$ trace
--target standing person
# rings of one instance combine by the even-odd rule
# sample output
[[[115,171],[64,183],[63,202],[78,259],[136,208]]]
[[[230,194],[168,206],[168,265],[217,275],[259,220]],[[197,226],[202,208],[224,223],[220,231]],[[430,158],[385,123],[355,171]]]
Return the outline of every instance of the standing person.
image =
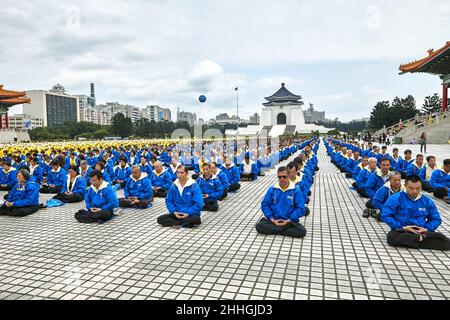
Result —
[[[427,148],[426,143],[427,145],[427,137],[426,132],[423,132],[421,135],[419,140],[420,144],[421,153],[425,152],[426,153]]]

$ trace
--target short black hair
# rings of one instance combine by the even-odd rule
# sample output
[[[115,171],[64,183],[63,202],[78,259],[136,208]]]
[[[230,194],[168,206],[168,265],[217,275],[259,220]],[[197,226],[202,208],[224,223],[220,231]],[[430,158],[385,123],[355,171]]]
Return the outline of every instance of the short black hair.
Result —
[[[412,151],[408,149],[404,151],[404,154],[409,154],[407,153],[412,154]]]
[[[98,161],[94,167],[94,169],[96,165],[100,165],[101,169],[100,171],[104,169],[105,167],[105,163],[102,161]]]
[[[450,159],[445,159],[443,163],[445,165],[443,166],[447,166],[450,165]]]
[[[69,170],[71,170],[75,171],[77,175],[79,174],[79,170],[78,166],[74,165],[70,166]]]
[[[292,161],[289,163],[288,163],[287,167],[290,171],[292,168],[296,168],[294,169],[298,170],[298,166],[296,162]]]
[[[184,170],[185,173],[188,173],[188,170],[186,166],[184,165],[180,165],[177,167],[177,171],[180,169]]]
[[[56,166],[56,165],[60,166],[60,161],[57,159],[53,159],[51,162],[51,166]]]
[[[400,150],[398,148],[394,148],[393,151],[393,152],[398,151]]]
[[[407,176],[405,180],[405,185],[409,182],[415,183],[419,182],[423,183],[422,182],[421,178],[417,175],[409,175],[411,176]]]
[[[11,167],[12,165],[10,160],[5,160],[7,159],[3,160],[3,164],[8,166]]]
[[[119,162],[121,161],[125,161],[123,162],[127,163],[127,158],[122,156],[122,157],[119,158]]]
[[[416,154],[416,159],[419,157],[423,157],[423,155],[422,154],[418,154],[417,156]]]
[[[202,164],[202,167],[209,166],[207,167],[211,167],[210,164],[205,162],[205,163]]]
[[[101,171],[97,170],[93,170],[90,174],[89,176],[91,177],[89,178],[96,177],[99,179],[103,179],[103,173]]]
[[[288,172],[289,170],[287,166],[282,166],[278,168],[277,173],[284,172]]]
[[[428,156],[426,159],[427,162],[431,161],[432,159],[436,159],[436,157],[434,156]]]
[[[380,163],[382,163],[388,161],[390,164],[391,162],[392,161],[388,158],[384,158],[382,159],[381,159]]]

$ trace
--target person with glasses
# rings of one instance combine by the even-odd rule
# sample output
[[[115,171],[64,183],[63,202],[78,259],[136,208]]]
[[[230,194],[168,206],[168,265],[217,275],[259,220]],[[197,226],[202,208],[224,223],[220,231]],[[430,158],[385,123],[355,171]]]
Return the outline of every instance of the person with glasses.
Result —
[[[264,216],[256,225],[256,229],[258,233],[269,235],[282,235],[292,237],[303,237],[307,234],[305,227],[299,223],[299,218],[305,215],[305,206],[303,196],[299,188],[289,178],[289,169],[284,166],[278,168],[277,172],[278,178],[278,184],[269,188],[262,202],[261,208],[263,212]]]
[[[202,191],[196,181],[189,176],[187,167],[184,165],[180,165],[177,170],[177,178],[168,191],[165,201],[169,214],[162,215],[157,218],[157,222],[164,227],[177,227],[192,228],[201,224],[200,214],[204,204]]]

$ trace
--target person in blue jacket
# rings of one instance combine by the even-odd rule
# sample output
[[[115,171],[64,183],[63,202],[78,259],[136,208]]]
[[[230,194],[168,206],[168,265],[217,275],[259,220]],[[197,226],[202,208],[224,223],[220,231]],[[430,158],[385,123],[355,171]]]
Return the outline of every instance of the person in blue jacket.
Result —
[[[240,175],[240,179],[243,181],[253,181],[257,179],[259,172],[259,170],[256,162],[251,161],[249,155],[246,155],[244,161],[239,166]]]
[[[71,166],[79,166],[79,161],[81,161],[77,158],[75,153],[73,152],[71,152],[68,157],[65,157],[65,163],[64,168],[67,172],[69,170]]]
[[[367,201],[366,208],[363,213],[363,217],[367,218],[371,216],[375,218],[379,221],[381,221],[380,217],[380,213],[384,205],[389,197],[398,192],[403,191],[404,187],[401,180],[401,174],[396,171],[390,173],[389,177],[389,181],[385,183],[382,187],[378,189],[373,198]]]
[[[277,171],[278,181],[276,185],[269,188],[262,202],[261,207],[264,216],[256,225],[256,229],[258,233],[269,235],[280,235],[292,237],[303,237],[307,234],[305,227],[299,223],[299,218],[305,215],[305,208],[302,195],[300,189],[296,187],[294,183],[290,181],[287,167],[279,167]]]
[[[43,183],[44,183],[39,191],[40,193],[44,193],[48,194],[52,193],[56,193],[56,194],[61,192],[64,185],[66,183],[67,173],[60,165],[59,159],[54,159],[51,164],[53,169],[48,172],[48,176],[44,179]]]
[[[93,223],[91,222],[103,223],[109,220],[113,217],[114,211],[119,205],[117,196],[115,192],[107,182],[103,180],[103,173],[97,170],[93,170],[90,175],[91,185],[86,194],[85,200],[86,208],[78,211],[75,215],[75,219],[81,223]]]
[[[365,168],[361,170],[356,180],[356,188],[357,192],[361,197],[366,198],[370,198],[366,191],[366,185],[369,178],[373,173],[377,172],[377,159],[375,158],[369,158],[368,163],[368,164]]]
[[[398,148],[394,148],[393,150],[393,154],[388,158],[391,160],[391,171],[400,171],[402,162],[402,158],[399,155],[399,150]]]
[[[85,180],[79,175],[79,168],[76,166],[70,166],[67,177],[66,182],[63,187],[61,192],[54,196],[53,198],[61,201],[65,203],[74,203],[83,201],[85,197],[87,185]]]
[[[141,172],[141,167],[138,165],[134,165],[132,168],[132,172],[131,176],[128,180],[124,190],[124,194],[125,198],[119,199],[119,206],[122,208],[129,208],[133,207],[138,208],[147,208],[153,200],[152,184],[146,172]]]
[[[233,192],[239,190],[241,186],[239,183],[240,179],[239,169],[235,165],[232,161],[230,157],[227,156],[225,159],[225,163],[221,166],[220,167],[221,171],[224,172],[227,177],[229,184],[228,192]]]
[[[445,159],[443,163],[443,167],[439,170],[435,170],[431,175],[430,182],[431,187],[435,190],[433,193],[435,197],[440,198],[445,198],[450,190],[450,159]]]
[[[387,157],[381,160],[381,162],[380,169],[370,175],[365,186],[365,190],[368,196],[372,199],[379,188],[380,188],[388,181],[390,172],[390,161]]]
[[[139,165],[141,166],[141,171],[145,173],[150,177],[153,171],[153,169],[151,165],[147,162],[147,158],[145,156],[141,156]]]
[[[44,171],[43,167],[39,164],[38,159],[37,157],[33,157],[31,160],[29,168],[30,169],[30,173],[31,175],[38,184],[42,183],[43,179],[43,175]]]
[[[409,164],[406,171],[406,176],[415,175],[419,176],[420,172],[424,165],[423,161],[424,159],[423,155],[420,154],[416,156],[416,160]]]
[[[92,171],[92,169],[88,164],[87,160],[81,160],[80,163],[80,170],[79,168],[80,175],[86,182],[87,186],[90,186],[90,174]]]
[[[166,170],[160,161],[155,161],[153,167],[154,165],[154,170],[151,176],[152,187],[154,196],[157,197],[165,198],[169,189],[173,183],[171,174]]]
[[[39,207],[39,186],[36,181],[30,179],[31,175],[26,169],[20,169],[17,174],[17,184],[11,189],[9,194],[6,199],[6,201],[0,208],[0,215],[5,215],[19,217],[23,217],[29,215],[38,211]]]
[[[171,186],[165,199],[165,203],[169,214],[162,215],[157,218],[157,222],[164,227],[180,227],[191,228],[201,224],[201,211],[204,205],[202,192],[196,181],[189,176],[187,167],[184,165],[180,165],[177,170],[177,179],[172,186]]]
[[[119,165],[114,168],[114,174],[115,180],[111,183],[115,184],[119,184],[121,188],[125,188],[126,185],[131,175],[131,168],[127,163],[127,158],[123,156],[121,156],[119,161]]]
[[[309,203],[309,199],[308,194],[310,190],[310,186],[306,179],[305,175],[301,172],[299,172],[298,168],[296,163],[292,161],[287,165],[290,181],[292,182],[299,188],[302,194],[304,201],[305,205]],[[309,208],[305,206],[305,216],[308,216],[310,212]]]
[[[433,193],[434,191],[430,184],[430,180],[431,176],[434,171],[439,169],[439,168],[436,163],[436,157],[432,156],[428,156],[426,159],[426,163],[422,168],[419,173],[419,177],[421,178],[422,184],[422,189],[425,191]]]
[[[408,166],[415,160],[413,159],[412,158],[412,151],[410,150],[405,150],[404,153],[404,158],[398,163],[398,167],[397,171],[399,171],[402,175],[402,179],[405,179],[407,175],[406,173]]]
[[[229,184],[228,179],[226,175],[222,170],[218,168],[218,164],[215,162],[211,162],[210,164],[211,172],[214,176],[215,177],[219,180],[222,185],[223,189],[223,193],[219,200],[220,201],[226,198],[228,194]]]
[[[106,183],[111,184],[112,181],[107,169],[105,167],[105,162],[101,160],[100,160],[95,164],[94,169],[95,170],[100,171],[102,174],[102,178]]]
[[[203,174],[198,177],[197,182],[202,192],[203,196],[204,205],[202,209],[204,211],[211,211],[215,212],[219,210],[218,201],[223,195],[224,190],[222,185],[220,181],[217,177],[213,175],[211,171],[211,167],[209,163],[203,163],[202,168]]]
[[[9,191],[17,184],[17,180],[16,176],[17,174],[17,170],[12,166],[11,161],[7,160],[4,160],[2,164],[2,170],[0,173],[0,191]]]
[[[391,230],[387,236],[387,243],[392,246],[403,246],[418,249],[450,250],[450,239],[441,233],[435,231],[440,225],[442,221],[436,206],[432,200],[422,193],[420,176],[408,176],[405,181],[405,191],[397,193],[388,199],[382,210],[381,216],[381,220],[390,226]]]
[[[353,187],[353,188],[357,189],[357,183],[356,181],[359,175],[359,174],[365,167],[366,169],[369,161],[369,157],[365,156],[362,159],[362,161],[354,167],[354,169],[352,173],[352,177],[355,181],[352,185]]]

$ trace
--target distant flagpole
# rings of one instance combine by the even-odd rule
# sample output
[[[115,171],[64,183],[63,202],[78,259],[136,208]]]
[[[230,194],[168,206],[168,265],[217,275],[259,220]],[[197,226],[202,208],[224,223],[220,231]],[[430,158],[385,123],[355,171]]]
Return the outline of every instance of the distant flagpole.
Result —
[[[236,144],[237,142],[238,137],[239,123],[240,125],[239,116],[239,89],[237,86],[235,89],[237,96],[236,94],[236,99],[237,115],[237,122],[236,139]]]

